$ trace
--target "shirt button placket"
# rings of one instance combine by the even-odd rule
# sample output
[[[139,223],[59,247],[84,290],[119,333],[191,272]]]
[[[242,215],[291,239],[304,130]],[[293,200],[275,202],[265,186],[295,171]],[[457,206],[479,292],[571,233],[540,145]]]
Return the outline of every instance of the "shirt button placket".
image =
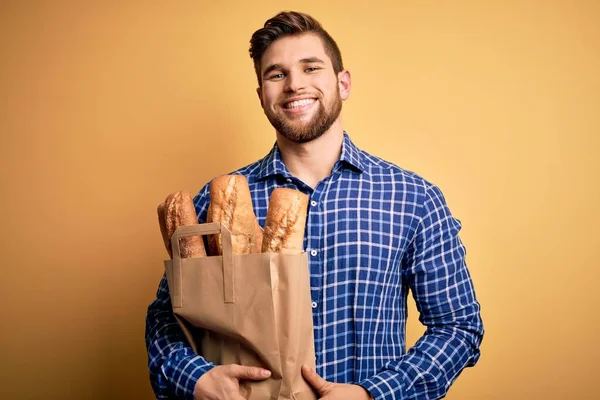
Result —
[[[318,212],[319,203],[318,198],[319,194],[313,191],[309,205],[309,219],[311,226],[309,245],[309,259],[312,266],[311,271],[313,275],[311,282],[312,289],[311,292],[312,298],[311,307],[313,311],[313,319],[316,328],[315,335],[315,350],[318,363],[320,361],[322,349],[322,330],[323,320],[321,303],[322,299],[323,276],[324,270],[323,260],[318,249],[322,246],[323,224],[322,217]]]

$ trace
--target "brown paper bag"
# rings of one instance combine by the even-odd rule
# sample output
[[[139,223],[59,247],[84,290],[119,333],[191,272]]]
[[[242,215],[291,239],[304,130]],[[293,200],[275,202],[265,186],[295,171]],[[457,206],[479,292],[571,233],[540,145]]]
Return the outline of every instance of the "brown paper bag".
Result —
[[[240,393],[244,398],[253,400],[280,399],[314,400],[317,396],[301,375],[301,365],[306,364],[315,369],[315,360],[308,262],[307,253],[299,254],[265,253],[233,256],[230,231],[218,222],[179,227],[172,236],[173,259],[165,262],[166,272],[174,314],[185,335],[196,353],[219,365],[234,363],[265,368],[271,371],[271,377],[264,381],[240,381]],[[187,236],[221,234],[223,241],[223,255],[197,258],[180,258],[179,239]]]

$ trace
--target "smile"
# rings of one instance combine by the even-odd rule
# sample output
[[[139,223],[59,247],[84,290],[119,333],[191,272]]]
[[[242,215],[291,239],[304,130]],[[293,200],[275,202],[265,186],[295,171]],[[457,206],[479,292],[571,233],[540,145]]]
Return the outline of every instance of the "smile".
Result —
[[[287,103],[284,104],[284,108],[290,110],[300,109],[308,106],[316,102],[316,99],[303,99],[295,101],[294,101]]]

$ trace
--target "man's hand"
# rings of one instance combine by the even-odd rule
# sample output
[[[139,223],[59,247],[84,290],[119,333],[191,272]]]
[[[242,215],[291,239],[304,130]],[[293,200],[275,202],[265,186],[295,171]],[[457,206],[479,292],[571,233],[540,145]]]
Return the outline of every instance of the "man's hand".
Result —
[[[312,369],[303,364],[302,369],[302,373],[304,377],[309,383],[318,393],[320,399],[333,400],[366,400],[373,399],[369,392],[359,385],[334,383],[326,381],[322,378]]]
[[[244,400],[239,391],[239,381],[244,379],[249,380],[263,380],[267,378],[271,375],[270,371],[261,368],[244,366],[233,364],[228,365],[216,366],[206,373],[197,381],[194,391],[194,400]]]

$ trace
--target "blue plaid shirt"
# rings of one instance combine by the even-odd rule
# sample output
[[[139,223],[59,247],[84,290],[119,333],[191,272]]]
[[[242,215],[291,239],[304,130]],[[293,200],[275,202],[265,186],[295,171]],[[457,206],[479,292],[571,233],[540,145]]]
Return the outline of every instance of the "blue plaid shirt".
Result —
[[[291,175],[281,160],[277,144],[265,158],[234,172],[248,177],[256,215],[263,227],[270,194],[275,187],[290,187],[306,193],[310,198],[304,244],[309,256],[317,372],[328,381],[363,385],[376,399],[437,399],[443,397],[464,368],[476,364],[483,335],[483,326],[471,279],[465,263],[465,249],[458,236],[462,224],[451,215],[440,189],[419,176],[358,149],[344,132],[342,154],[329,176],[312,189]],[[148,308],[146,335],[151,383],[157,398],[193,398],[194,386],[199,377],[215,365],[192,353],[172,314],[167,284],[163,276],[155,300]],[[410,287],[426,331],[417,343],[406,352],[407,297]],[[205,221],[209,197],[208,184],[203,187],[194,200],[200,223]]]

